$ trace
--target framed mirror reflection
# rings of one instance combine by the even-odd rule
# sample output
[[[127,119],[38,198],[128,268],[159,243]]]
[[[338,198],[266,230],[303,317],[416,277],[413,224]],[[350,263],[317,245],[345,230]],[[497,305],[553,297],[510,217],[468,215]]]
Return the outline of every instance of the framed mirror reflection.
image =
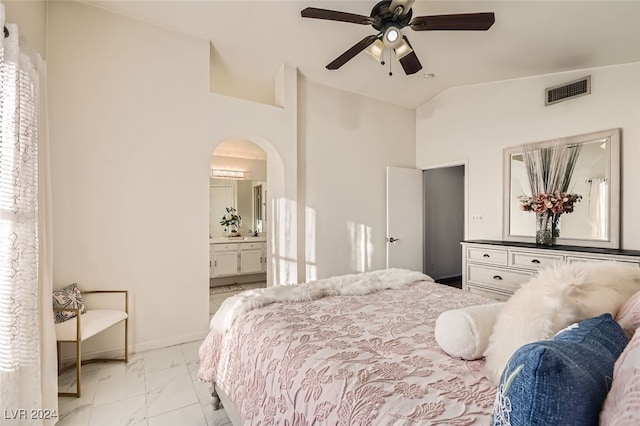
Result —
[[[528,150],[544,150],[548,148],[560,146],[569,147],[579,145],[580,149],[570,181],[568,192],[582,196],[579,202],[575,203],[573,212],[560,215],[558,236],[554,237],[553,244],[610,248],[619,248],[620,184],[620,129],[611,129],[555,140],[543,141],[525,145]],[[532,193],[524,157],[524,145],[503,149],[503,241],[535,242],[536,226],[536,214],[521,209],[521,197],[530,197]]]
[[[263,181],[232,179],[210,178],[210,237],[222,237],[226,235],[223,227],[219,223],[221,218],[225,213],[228,206],[236,209],[237,213],[243,219],[239,230],[241,236],[249,236],[256,232],[261,233],[266,230],[266,208],[265,204],[267,184]]]

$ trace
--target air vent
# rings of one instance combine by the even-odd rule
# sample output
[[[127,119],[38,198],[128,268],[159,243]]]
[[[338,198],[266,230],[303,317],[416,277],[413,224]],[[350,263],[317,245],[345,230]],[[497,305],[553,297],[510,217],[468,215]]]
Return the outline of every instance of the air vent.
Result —
[[[552,87],[545,90],[546,94],[546,98],[545,105],[550,105],[567,100],[586,95],[591,94],[591,76],[587,76],[577,80],[562,84],[562,85]]]

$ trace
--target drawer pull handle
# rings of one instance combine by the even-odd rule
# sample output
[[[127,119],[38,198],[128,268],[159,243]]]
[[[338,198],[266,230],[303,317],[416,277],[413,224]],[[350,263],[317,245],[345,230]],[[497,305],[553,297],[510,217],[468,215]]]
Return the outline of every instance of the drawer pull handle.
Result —
[[[490,255],[485,253],[484,255],[483,253],[483,257],[486,258],[490,258]]]
[[[542,263],[538,260],[536,259],[534,259],[530,261],[532,262],[530,263],[538,264]]]
[[[493,276],[493,279],[497,280],[501,280],[504,278],[500,277],[502,276],[497,275]]]

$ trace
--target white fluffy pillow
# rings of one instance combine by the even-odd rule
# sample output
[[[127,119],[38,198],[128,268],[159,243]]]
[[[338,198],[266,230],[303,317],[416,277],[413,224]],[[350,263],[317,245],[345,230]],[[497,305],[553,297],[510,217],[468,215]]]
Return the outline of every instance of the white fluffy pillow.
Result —
[[[631,296],[640,290],[640,268],[616,262],[604,262],[590,263],[560,264],[540,270],[537,276],[520,287],[506,303],[497,318],[487,349],[484,354],[486,358],[485,373],[490,380],[497,384],[507,363],[516,350],[525,344],[550,338],[556,333],[571,324],[606,313],[614,316]]]
[[[498,303],[472,306],[460,309],[445,311],[437,318],[435,329],[435,337],[438,344],[448,355],[466,360],[473,360],[481,358],[487,347],[492,330],[498,314],[504,304],[502,301]]]

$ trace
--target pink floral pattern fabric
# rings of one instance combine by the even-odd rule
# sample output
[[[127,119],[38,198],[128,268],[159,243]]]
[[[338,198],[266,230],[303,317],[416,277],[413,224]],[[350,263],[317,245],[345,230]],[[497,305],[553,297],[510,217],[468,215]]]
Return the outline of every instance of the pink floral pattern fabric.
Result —
[[[606,426],[636,426],[640,424],[640,333],[636,332],[633,337],[616,362],[614,369],[612,386],[605,400],[600,416],[600,424]]]
[[[490,424],[496,389],[479,372],[485,361],[465,361],[451,358],[438,347],[434,335],[435,321],[443,311],[492,302],[486,298],[443,285],[422,281],[398,290],[385,290],[364,296],[334,296],[308,302],[275,303],[249,312],[239,317],[224,335],[213,330],[200,347],[200,380],[213,382],[235,402],[245,425],[296,425],[329,424],[349,426],[362,425],[401,425],[412,424],[453,425]]]
[[[616,320],[624,330],[626,335],[631,339],[635,333],[636,329],[640,328],[640,291],[631,297],[622,307],[615,317]]]

